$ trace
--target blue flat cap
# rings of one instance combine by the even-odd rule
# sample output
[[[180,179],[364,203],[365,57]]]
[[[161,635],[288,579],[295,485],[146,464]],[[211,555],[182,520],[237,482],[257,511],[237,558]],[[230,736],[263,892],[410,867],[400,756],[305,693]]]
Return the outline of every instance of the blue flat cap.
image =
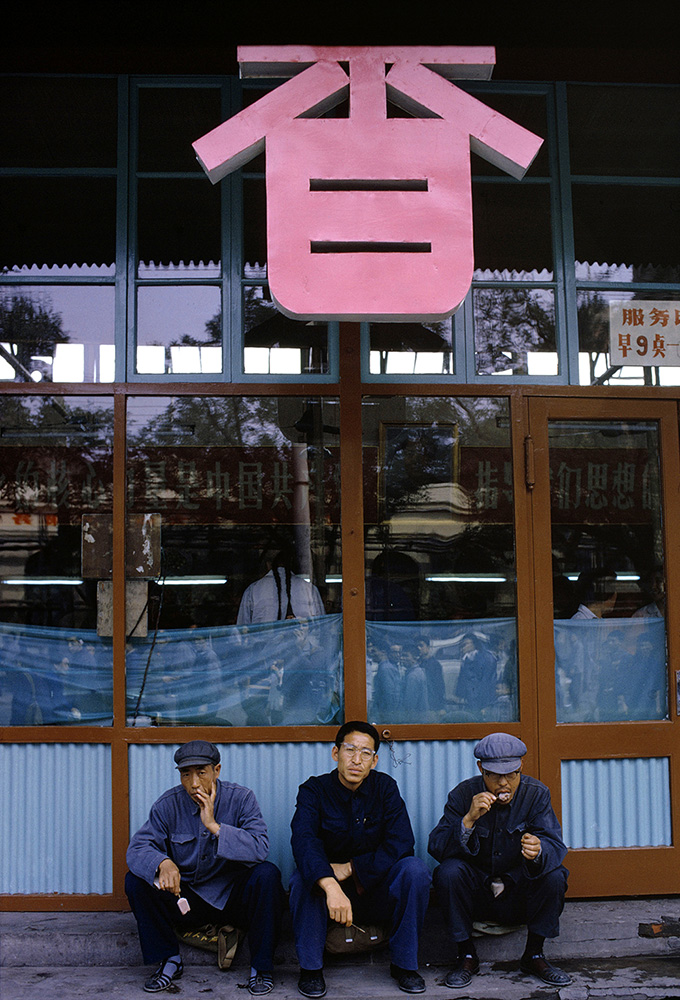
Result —
[[[527,752],[527,748],[523,741],[511,735],[504,733],[494,733],[483,738],[475,747],[474,754],[485,769],[500,774],[506,774],[518,770],[521,764],[521,759]]]
[[[207,741],[201,740],[194,740],[188,742],[183,745],[175,752],[174,757],[175,762],[178,769],[186,767],[212,765],[214,766],[220,762],[220,755],[219,751],[215,745]]]

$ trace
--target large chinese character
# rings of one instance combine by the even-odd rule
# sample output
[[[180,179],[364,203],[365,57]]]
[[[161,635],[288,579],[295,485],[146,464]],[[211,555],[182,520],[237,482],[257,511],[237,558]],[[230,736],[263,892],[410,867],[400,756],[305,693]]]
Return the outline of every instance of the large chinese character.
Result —
[[[263,471],[261,462],[239,462],[238,494],[239,498],[239,509],[262,509],[262,488]]]
[[[556,493],[558,510],[577,509],[581,501],[581,483],[582,473],[580,468],[568,467],[565,462],[561,462],[557,471]]]
[[[585,502],[588,507],[594,510],[599,510],[608,505],[607,489],[608,471],[608,467],[607,463],[597,464],[599,463],[588,462],[587,467],[587,494]]]
[[[293,78],[195,142],[195,153],[213,183],[266,149],[268,279],[278,309],[295,318],[398,320],[413,317],[434,321],[448,317],[458,308],[470,287],[473,271],[470,149],[519,179],[525,174],[543,141],[450,83],[448,78],[489,78],[496,57],[493,48],[429,47],[351,47],[268,46],[238,48],[238,58],[244,76],[289,76]],[[318,118],[349,94],[349,118]],[[387,118],[387,97],[415,117]]]
[[[619,462],[613,471],[611,476],[613,494],[612,501],[612,505],[616,508],[623,510],[629,509],[634,505],[634,500],[633,496],[635,483],[635,464],[628,462]]]
[[[478,461],[477,486],[475,494],[478,509],[497,509],[499,497],[497,466],[488,461]]]

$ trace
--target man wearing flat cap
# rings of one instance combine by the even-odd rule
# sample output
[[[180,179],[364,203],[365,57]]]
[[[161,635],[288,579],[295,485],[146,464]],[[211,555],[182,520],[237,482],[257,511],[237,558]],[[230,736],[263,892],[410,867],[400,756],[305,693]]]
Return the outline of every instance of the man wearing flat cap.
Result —
[[[280,871],[266,859],[269,846],[266,826],[254,794],[250,789],[220,779],[220,753],[212,743],[196,739],[181,746],[173,755],[182,783],[168,790],[152,805],[148,819],[132,838],[127,853],[128,871],[124,886],[136,920],[145,964],[160,964],[144,985],[145,992],[162,992],[183,974],[183,967],[175,931],[210,924],[247,928],[252,967],[248,987],[252,995],[264,995],[273,989],[273,956],[280,929],[283,900]]]
[[[481,775],[463,781],[449,793],[442,818],[429,836],[428,852],[441,864],[434,871],[433,882],[446,914],[451,936],[458,949],[457,962],[444,981],[451,988],[467,987],[480,966],[472,937],[473,920],[492,920],[504,924],[526,923],[528,932],[526,947],[520,962],[520,970],[556,987],[570,984],[570,976],[548,962],[543,954],[544,939],[559,934],[559,917],[563,909],[568,873],[562,864],[567,851],[546,785],[522,772],[522,758],[528,749],[520,739],[506,733],[494,733],[481,740],[474,749]]]

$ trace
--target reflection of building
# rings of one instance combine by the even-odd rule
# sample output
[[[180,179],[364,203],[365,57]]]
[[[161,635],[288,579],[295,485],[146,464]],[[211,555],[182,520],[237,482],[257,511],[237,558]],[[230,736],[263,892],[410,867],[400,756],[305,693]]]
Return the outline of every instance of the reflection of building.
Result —
[[[668,664],[676,664],[680,609],[671,585],[678,579],[678,368],[614,368],[607,354],[609,299],[680,302],[680,252],[677,243],[677,89],[668,85],[670,70],[656,51],[653,68],[622,66],[598,49],[573,83],[570,53],[552,52],[549,71],[538,47],[519,70],[499,40],[495,79],[460,84],[482,101],[547,139],[531,170],[520,184],[476,157],[472,161],[476,265],[472,292],[452,320],[436,324],[316,324],[285,319],[276,311],[268,285],[262,157],[213,188],[196,165],[190,144],[269,84],[207,74],[213,69],[176,54],[179,76],[77,75],[90,66],[73,58],[73,76],[3,76],[0,168],[0,696],[5,731],[3,778],[26,770],[30,750],[41,780],[60,796],[54,852],[94,859],[75,877],[50,882],[39,861],[42,843],[23,829],[5,854],[3,892],[54,895],[44,905],[59,907],[70,894],[104,894],[113,909],[122,905],[122,861],[127,830],[171,777],[161,774],[163,743],[203,734],[223,744],[233,774],[251,774],[261,802],[268,802],[274,856],[286,869],[289,789],[325,765],[326,743],[345,706],[364,714],[366,633],[387,642],[396,669],[404,671],[410,644],[423,637],[444,667],[445,701],[428,720],[380,719],[398,740],[408,740],[411,767],[400,772],[421,852],[449,787],[473,769],[469,743],[500,725],[529,743],[531,769],[552,786],[569,841],[573,888],[579,895],[680,892],[671,831],[680,828],[674,673],[662,659],[665,647],[658,621],[639,645],[650,676],[663,678],[635,706],[626,685],[627,652],[608,644],[625,698],[569,624],[575,579],[585,569],[613,566],[618,579],[614,623],[653,600],[644,578],[665,566]],[[324,600],[324,625],[283,623],[273,646],[263,634],[234,631],[239,601],[245,588],[261,575],[261,556],[287,540]],[[145,600],[131,620],[124,612],[135,570],[126,564],[126,516],[160,515],[161,568],[142,579]],[[497,660],[479,709],[466,717],[458,690],[464,637],[477,632]],[[101,573],[81,585],[83,516],[98,513],[112,519],[111,546]],[[74,830],[70,817],[80,815],[62,778],[71,767],[92,794],[92,826]],[[97,635],[95,584],[112,584],[112,637]],[[615,792],[622,778],[634,804],[621,818]],[[227,31],[218,64],[232,58],[239,38]],[[53,69],[27,54],[18,72]],[[52,715],[36,716],[43,678]],[[20,662],[23,687],[12,693],[10,676]],[[645,825],[648,788],[654,789],[653,821]],[[614,817],[612,826],[596,813],[595,799]],[[148,635],[130,634],[141,615]],[[46,663],[44,675],[30,672],[37,658]],[[430,768],[433,784],[415,779]]]

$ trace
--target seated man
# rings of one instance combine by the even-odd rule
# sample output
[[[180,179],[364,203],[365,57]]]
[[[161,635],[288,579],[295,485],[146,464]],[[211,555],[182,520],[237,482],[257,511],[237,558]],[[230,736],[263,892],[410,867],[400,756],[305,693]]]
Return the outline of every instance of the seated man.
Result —
[[[160,963],[143,987],[146,992],[158,992],[167,988],[184,973],[175,928],[231,924],[247,929],[252,966],[248,992],[254,995],[268,994],[273,987],[273,953],[280,931],[283,897],[280,873],[276,866],[265,860],[269,846],[266,826],[252,790],[218,778],[221,768],[219,749],[207,741],[193,740],[180,747],[174,755],[181,783],[165,792],[152,806],[148,820],[133,837],[128,848],[125,889],[136,920],[145,964]]]
[[[292,824],[292,849],[297,868],[291,879],[290,903],[297,954],[301,969],[298,988],[303,997],[324,997],[323,957],[328,918],[346,926],[363,922],[390,921],[391,974],[405,993],[421,993],[426,986],[418,971],[418,939],[429,900],[430,874],[423,861],[414,857],[414,839],[408,815],[394,778],[375,770],[380,739],[375,727],[363,721],[346,722],[338,731],[331,755],[338,767],[328,773],[311,777],[300,786]]]
[[[449,793],[443,816],[429,837],[428,851],[440,864],[434,873],[434,885],[446,912],[451,936],[458,948],[458,961],[445,980],[446,987],[466,987],[480,967],[472,937],[472,919],[491,919],[505,924],[526,923],[528,930],[527,944],[520,963],[520,970],[556,987],[570,984],[570,976],[550,964],[543,955],[544,937],[557,937],[569,872],[562,865],[567,849],[562,839],[560,826],[551,806],[549,789],[535,778],[521,774],[522,758],[528,749],[522,741],[505,733],[494,733],[481,740],[474,750],[481,776],[463,781]]]

